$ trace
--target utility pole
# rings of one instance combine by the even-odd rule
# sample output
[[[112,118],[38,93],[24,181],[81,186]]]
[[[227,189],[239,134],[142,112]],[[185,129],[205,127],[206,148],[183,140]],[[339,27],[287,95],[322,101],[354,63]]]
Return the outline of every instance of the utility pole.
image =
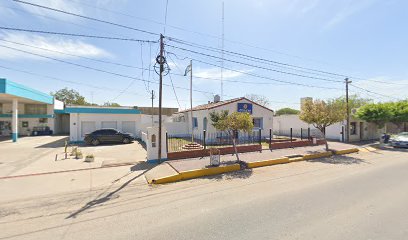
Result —
[[[159,131],[158,142],[159,140],[158,149],[158,159],[159,163],[161,162],[161,158],[162,140],[162,90],[163,76],[165,59],[164,56],[164,37],[161,33],[160,36],[160,54],[157,60],[157,61],[160,65],[160,69],[159,88]]]
[[[221,82],[221,95],[220,97],[222,102],[223,98],[223,77],[224,59],[224,2],[222,2],[222,27],[221,46],[222,44],[221,51]]]
[[[154,98],[155,98],[154,94],[154,90],[152,90],[151,93],[151,105],[152,103],[151,107],[152,105],[151,114],[151,127],[153,127],[154,123]]]
[[[350,116],[349,101],[349,97],[348,84],[353,82],[348,80],[350,79],[346,78],[345,77],[346,91],[346,104],[347,118],[346,123],[347,121],[346,132],[346,140],[347,144],[349,142],[350,134]]]
[[[192,98],[192,79],[193,73],[192,64],[192,60],[190,60],[190,111],[192,127],[192,133],[191,140],[192,144],[194,141],[194,137],[193,132],[194,128],[193,121],[193,111],[192,107],[193,109]]]

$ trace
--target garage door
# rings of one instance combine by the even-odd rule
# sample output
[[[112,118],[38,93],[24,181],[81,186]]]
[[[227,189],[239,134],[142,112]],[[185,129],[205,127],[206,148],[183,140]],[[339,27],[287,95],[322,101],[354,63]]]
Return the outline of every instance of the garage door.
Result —
[[[115,121],[102,121],[101,125],[103,129],[104,128],[110,128],[117,129],[117,122]]]
[[[122,131],[126,133],[132,133],[134,136],[136,133],[136,122],[132,121],[123,121],[122,124]]]
[[[96,125],[94,121],[82,121],[81,124],[81,137],[83,138],[85,134],[90,133],[96,130]]]

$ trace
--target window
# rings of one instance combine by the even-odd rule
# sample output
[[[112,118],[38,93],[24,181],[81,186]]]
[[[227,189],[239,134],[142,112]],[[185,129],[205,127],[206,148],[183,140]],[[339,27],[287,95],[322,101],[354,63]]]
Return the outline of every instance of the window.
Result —
[[[193,117],[193,128],[197,128],[198,126],[198,121],[196,117]]]
[[[22,123],[22,127],[29,127],[29,122],[27,121],[23,121]]]
[[[262,129],[263,127],[263,118],[253,118],[253,122],[254,128]]]
[[[47,105],[41,104],[25,104],[24,109],[25,110],[24,113],[27,114],[47,114]]]
[[[39,121],[39,123],[48,123],[48,119],[46,118],[40,118]]]
[[[151,137],[151,145],[152,147],[156,147],[156,136],[154,133]]]
[[[352,135],[356,135],[357,134],[356,127],[357,126],[356,122],[351,122],[350,125],[350,134]]]

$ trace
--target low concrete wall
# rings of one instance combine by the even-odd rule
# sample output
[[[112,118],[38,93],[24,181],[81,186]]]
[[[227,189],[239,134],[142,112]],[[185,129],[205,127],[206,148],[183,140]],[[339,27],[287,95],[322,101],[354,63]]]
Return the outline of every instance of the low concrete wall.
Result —
[[[302,141],[297,141],[289,142],[291,141],[281,142],[273,142],[271,145],[271,149],[281,149],[286,148],[299,147],[312,146],[313,144],[313,142],[308,140],[300,140]],[[321,145],[325,144],[325,140],[317,140],[317,145]]]
[[[190,158],[202,157],[209,156],[209,151],[208,149],[204,150],[205,149],[201,150],[186,151],[176,152],[169,152],[167,156],[169,160],[181,159]],[[258,144],[257,145],[239,146],[238,145],[237,150],[239,153],[248,152],[262,151],[262,146]],[[235,152],[233,147],[225,147],[223,148],[217,148],[220,150],[220,154],[223,155],[227,154],[231,154]]]

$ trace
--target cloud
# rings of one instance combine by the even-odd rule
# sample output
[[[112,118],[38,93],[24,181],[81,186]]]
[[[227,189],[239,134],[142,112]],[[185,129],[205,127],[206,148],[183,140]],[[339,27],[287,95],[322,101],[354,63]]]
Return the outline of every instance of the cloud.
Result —
[[[0,44],[3,45],[43,55],[50,57],[65,58],[77,58],[76,56],[72,56],[61,54],[57,52],[63,52],[63,53],[86,57],[107,57],[112,56],[108,52],[91,44],[86,43],[79,40],[69,40],[56,37],[45,37],[37,35],[13,34],[3,34],[0,39],[28,45],[46,49],[51,50],[51,51],[47,51],[10,43],[4,41],[0,41]],[[0,48],[0,59],[42,59],[42,58],[5,48]]]
[[[65,0],[38,0],[34,1],[30,1],[31,3],[36,4],[42,5],[48,7],[79,14],[83,14],[84,12],[82,8],[76,4]],[[56,12],[38,7],[32,6],[33,5],[23,4],[21,2],[20,6],[27,11],[32,13],[35,14],[50,16],[60,19],[72,19],[76,17],[65,14]],[[37,16],[39,15],[34,15]]]
[[[349,2],[342,8],[336,13],[334,15],[326,24],[324,28],[329,29],[337,25],[346,20],[346,19],[367,8],[374,4],[376,0],[361,0],[359,1],[351,1]]]

